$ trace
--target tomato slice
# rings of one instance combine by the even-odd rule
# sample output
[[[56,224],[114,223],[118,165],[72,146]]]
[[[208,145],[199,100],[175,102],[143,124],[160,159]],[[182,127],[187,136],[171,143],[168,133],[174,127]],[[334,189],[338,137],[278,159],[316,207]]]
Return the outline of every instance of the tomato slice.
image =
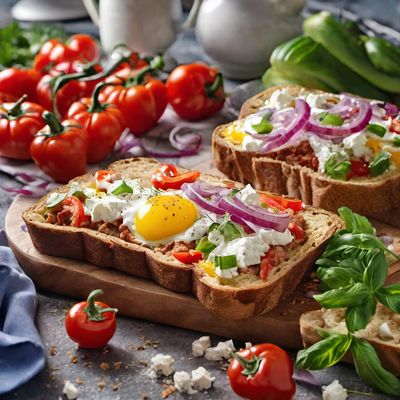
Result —
[[[370,173],[369,165],[365,161],[359,160],[361,161],[355,160],[351,160],[351,167],[350,174],[354,176],[368,176]]]
[[[281,196],[264,193],[261,193],[260,196],[263,202],[267,204],[268,205],[273,204],[272,202],[273,200],[275,204],[277,204],[282,207],[281,208],[275,207],[281,210],[291,209],[294,211],[301,211],[303,208],[303,204],[302,200],[298,199],[295,199],[285,198]]]
[[[290,222],[288,228],[289,230],[295,238],[297,240],[303,240],[305,236],[305,233],[303,229],[297,224],[293,222]]]
[[[160,167],[152,177],[152,183],[155,188],[164,190],[171,189],[180,189],[183,183],[189,183],[193,182],[200,176],[200,172],[196,171],[191,171],[181,174],[179,174],[175,166],[170,164],[162,164]]]
[[[268,279],[268,277],[273,267],[272,266],[271,261],[270,263],[268,252],[266,255],[262,257],[260,267],[260,278],[265,281],[269,280]]]
[[[187,252],[178,252],[172,253],[172,256],[178,260],[179,261],[186,264],[191,264],[199,262],[203,257],[203,253],[199,251],[194,250],[190,250]]]
[[[393,121],[392,122],[390,127],[390,131],[395,133],[400,134],[400,119],[396,118],[395,118],[391,120]]]
[[[62,209],[57,215],[57,223],[60,225],[66,225],[76,227],[80,227],[85,218],[84,209],[83,203],[77,198],[73,196],[69,196],[63,201],[62,205]]]
[[[95,173],[95,177],[96,181],[100,181],[104,180],[109,181],[111,180],[111,176],[113,173],[113,171],[111,170],[100,170]]]
[[[263,193],[259,195],[260,196],[262,203],[268,206],[269,207],[276,209],[280,211],[284,211],[287,209],[280,204],[273,198]]]

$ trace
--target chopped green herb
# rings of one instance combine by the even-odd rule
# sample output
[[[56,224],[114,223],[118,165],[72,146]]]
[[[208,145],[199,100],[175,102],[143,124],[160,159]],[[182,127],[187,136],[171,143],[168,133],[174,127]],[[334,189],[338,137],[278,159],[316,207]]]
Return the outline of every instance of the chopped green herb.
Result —
[[[319,114],[319,121],[324,125],[338,126],[342,126],[344,122],[340,115],[339,114],[324,112]]]
[[[223,221],[220,223],[213,223],[209,228],[209,232],[218,229],[224,237],[225,242],[228,242],[240,237],[244,237],[244,232],[242,227],[239,225],[231,221],[230,218],[229,214],[225,214]]]
[[[395,137],[393,141],[393,146],[396,147],[400,147],[400,137]]]
[[[215,256],[214,262],[216,267],[219,267],[221,270],[233,268],[237,266],[237,260],[235,255],[228,255],[224,256]]]
[[[49,197],[46,203],[46,208],[51,211],[52,209],[56,209],[62,202],[67,197],[66,193],[52,193]]]
[[[380,125],[376,124],[368,124],[367,129],[368,131],[377,135],[380,137],[382,137],[384,136],[386,132],[386,128]]]
[[[73,191],[72,196],[73,196],[77,198],[82,202],[84,202],[87,198],[87,197],[84,193],[83,191],[78,190],[74,192]]]
[[[227,197],[230,199],[234,197],[240,190],[235,188],[233,189],[228,193]]]
[[[351,162],[347,160],[339,153],[334,153],[330,155],[325,164],[325,170],[327,175],[334,179],[341,180],[346,180],[347,175],[350,170],[351,166]]]
[[[112,191],[112,194],[115,195],[119,195],[124,194],[133,193],[133,189],[124,181],[122,181],[121,185]]]
[[[253,124],[251,125],[254,130],[259,134],[268,134],[273,130],[273,126],[269,121],[267,118],[263,117],[260,121],[259,123]]]
[[[195,250],[200,251],[203,253],[209,254],[209,253],[217,247],[215,244],[210,242],[207,237],[202,237],[204,238],[201,238],[196,247]]]
[[[380,152],[375,158],[369,165],[371,173],[374,176],[378,176],[382,174],[387,170],[388,170],[391,164],[391,154],[387,152]]]

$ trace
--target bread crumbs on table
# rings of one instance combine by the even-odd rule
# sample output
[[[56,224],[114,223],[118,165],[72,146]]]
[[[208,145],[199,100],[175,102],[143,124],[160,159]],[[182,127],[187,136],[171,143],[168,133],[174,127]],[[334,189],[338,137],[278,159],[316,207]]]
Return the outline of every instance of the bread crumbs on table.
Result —
[[[173,386],[169,386],[164,390],[162,392],[161,397],[164,399],[168,397],[170,395],[175,392],[175,387]]]
[[[122,361],[117,361],[119,362],[114,362],[114,368],[115,370],[119,370],[120,369],[122,365]]]
[[[79,378],[76,378],[75,382],[79,385],[84,385],[85,383],[85,382],[82,378],[78,377]]]
[[[113,391],[118,391],[120,388],[122,384],[120,383],[113,383],[115,384],[111,384],[111,387]]]
[[[97,385],[99,389],[99,390],[103,390],[106,386],[106,384],[104,380],[102,378],[98,383]]]
[[[110,369],[110,367],[108,363],[106,362],[102,362],[100,365],[100,367],[103,371],[108,372]]]
[[[76,355],[72,355],[70,361],[72,364],[77,364],[78,362],[78,357]]]
[[[51,346],[49,352],[49,353],[51,356],[55,356],[57,353],[57,347],[55,346]]]

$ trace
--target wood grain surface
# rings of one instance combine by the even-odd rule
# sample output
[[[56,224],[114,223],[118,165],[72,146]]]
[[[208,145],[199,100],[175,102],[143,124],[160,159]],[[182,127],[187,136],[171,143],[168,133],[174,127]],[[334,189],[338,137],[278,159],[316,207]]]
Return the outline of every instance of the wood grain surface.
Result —
[[[102,300],[118,308],[121,314],[156,322],[218,335],[245,341],[260,342],[270,341],[281,346],[294,349],[302,348],[298,321],[301,314],[306,311],[318,308],[318,303],[305,295],[308,291],[306,282],[300,286],[293,297],[288,299],[278,307],[267,314],[246,320],[235,321],[218,318],[209,312],[192,296],[174,293],[157,285],[152,281],[138,278],[113,270],[99,267],[83,262],[44,255],[36,251],[21,217],[22,212],[34,203],[34,199],[17,197],[9,208],[6,218],[6,230],[9,243],[23,269],[32,279],[38,287],[56,293],[82,299],[86,297],[90,291],[96,288],[102,288],[105,293]],[[378,232],[395,237],[394,247],[400,247],[400,230],[381,224],[376,224]],[[400,281],[400,262],[390,266],[390,282]]]

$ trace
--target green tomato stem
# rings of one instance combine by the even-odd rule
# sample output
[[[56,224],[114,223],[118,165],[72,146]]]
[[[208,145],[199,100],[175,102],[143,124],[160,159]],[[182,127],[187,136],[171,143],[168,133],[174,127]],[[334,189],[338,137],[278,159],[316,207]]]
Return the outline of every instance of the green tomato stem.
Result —
[[[216,75],[213,83],[205,85],[205,90],[208,97],[216,97],[216,94],[218,91],[223,85],[223,78],[222,73],[217,73],[217,75]]]
[[[251,356],[250,360],[243,357],[238,354],[239,353],[232,352],[231,354],[233,358],[235,358],[240,364],[243,368],[242,375],[246,376],[247,377],[253,377],[258,371],[263,358],[257,356],[252,353]]]
[[[19,117],[25,113],[21,110],[21,107],[22,103],[26,100],[27,96],[25,93],[24,95],[19,98],[14,104],[12,108],[7,112],[7,117],[8,115],[9,119],[14,119]]]
[[[83,311],[88,315],[88,320],[91,321],[102,321],[106,318],[101,314],[108,312],[118,313],[118,309],[114,308],[105,308],[95,304],[95,297],[104,293],[102,289],[97,289],[92,291],[89,295],[87,299],[87,307],[85,307]]]
[[[44,120],[49,127],[50,129],[50,134],[46,135],[47,136],[56,136],[61,134],[64,132],[65,128],[54,114],[48,111],[44,111],[42,115],[43,120]]]

